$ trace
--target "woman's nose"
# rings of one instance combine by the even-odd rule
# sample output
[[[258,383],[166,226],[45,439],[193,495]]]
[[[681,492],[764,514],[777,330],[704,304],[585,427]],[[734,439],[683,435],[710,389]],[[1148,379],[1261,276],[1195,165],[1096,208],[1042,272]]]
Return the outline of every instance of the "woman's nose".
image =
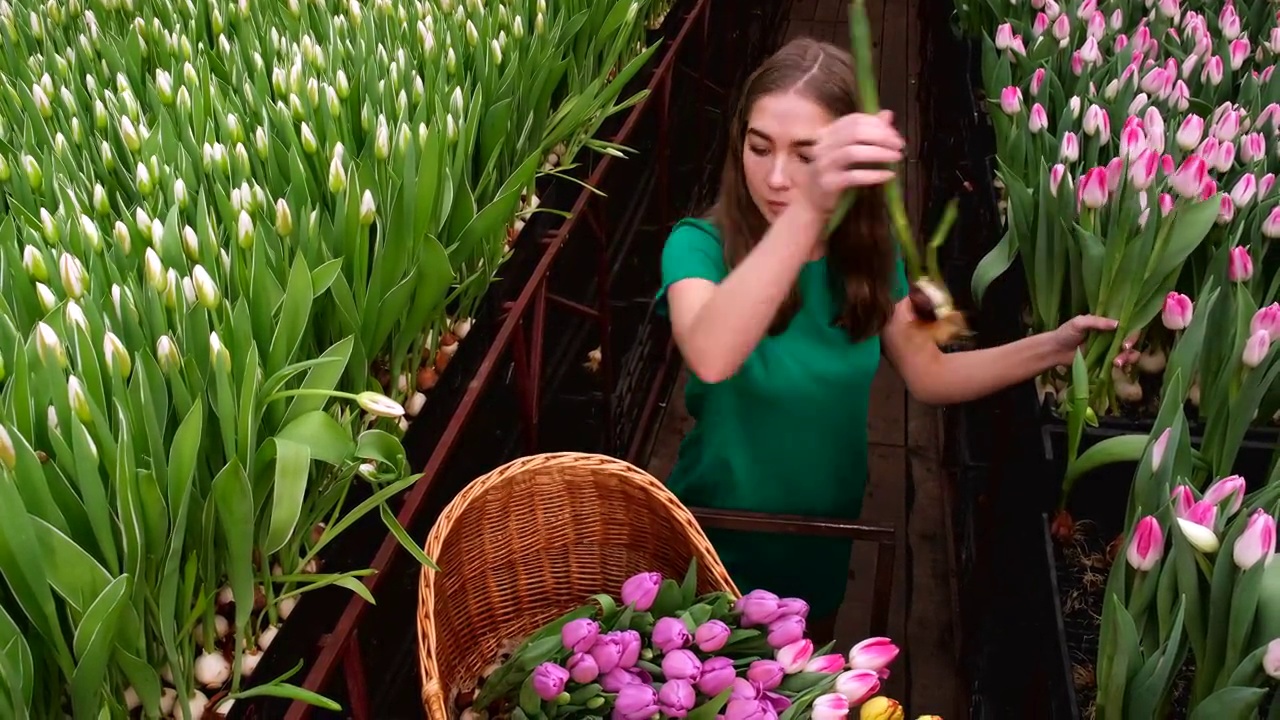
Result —
[[[784,164],[780,159],[773,163],[768,176],[767,181],[770,188],[777,190],[784,190],[788,188],[790,183]]]

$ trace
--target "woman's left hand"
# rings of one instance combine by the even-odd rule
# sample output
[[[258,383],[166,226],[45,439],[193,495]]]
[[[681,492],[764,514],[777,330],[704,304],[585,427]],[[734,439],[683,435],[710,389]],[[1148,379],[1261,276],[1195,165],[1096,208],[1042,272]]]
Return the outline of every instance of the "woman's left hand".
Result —
[[[1053,345],[1053,350],[1056,360],[1055,364],[1070,367],[1073,362],[1076,351],[1086,343],[1091,333],[1115,331],[1119,323],[1113,319],[1090,315],[1078,315],[1057,328],[1047,333]]]

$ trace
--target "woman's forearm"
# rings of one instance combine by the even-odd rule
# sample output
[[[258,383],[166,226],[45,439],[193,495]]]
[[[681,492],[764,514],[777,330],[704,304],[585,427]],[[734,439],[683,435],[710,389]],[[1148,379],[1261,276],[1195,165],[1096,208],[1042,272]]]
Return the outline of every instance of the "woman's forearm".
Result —
[[[692,371],[706,382],[719,382],[733,375],[739,369],[766,334],[779,308],[791,290],[803,265],[813,257],[813,252],[825,223],[822,217],[802,203],[794,203],[781,214],[766,232],[760,242],[735,269],[703,299],[685,326],[676,328],[678,341],[686,361]]]
[[[964,403],[986,396],[1015,384],[1034,378],[1057,364],[1058,349],[1048,334],[1039,334],[997,347],[953,353],[938,353],[932,371],[919,373],[909,389],[916,398],[929,404],[942,405]]]

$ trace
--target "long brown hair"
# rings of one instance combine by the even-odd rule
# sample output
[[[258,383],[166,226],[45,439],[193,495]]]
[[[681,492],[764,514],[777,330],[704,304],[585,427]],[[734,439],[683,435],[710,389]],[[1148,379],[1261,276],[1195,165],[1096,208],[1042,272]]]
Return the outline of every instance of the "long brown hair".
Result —
[[[853,64],[850,54],[830,44],[802,37],[786,44],[767,60],[749,77],[732,122],[718,197],[709,214],[722,235],[725,263],[732,271],[761,240],[769,224],[752,199],[745,178],[742,155],[751,111],[759,98],[776,93],[793,92],[813,102],[837,118],[856,112]],[[833,291],[844,298],[834,323],[844,327],[853,341],[862,340],[878,334],[894,311],[891,290],[896,251],[887,233],[883,194],[878,187],[860,189],[850,212],[828,239],[827,255]],[[770,325],[771,336],[784,332],[802,303],[798,286],[794,285]]]

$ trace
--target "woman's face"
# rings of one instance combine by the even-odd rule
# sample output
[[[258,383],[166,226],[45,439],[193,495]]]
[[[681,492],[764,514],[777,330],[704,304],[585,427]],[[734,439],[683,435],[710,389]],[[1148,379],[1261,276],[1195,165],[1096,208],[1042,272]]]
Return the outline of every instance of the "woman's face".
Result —
[[[805,166],[812,160],[811,151],[819,132],[834,119],[819,105],[793,92],[785,92],[761,96],[750,110],[743,151],[743,165],[746,184],[753,200],[764,217],[772,223],[792,201],[799,187],[808,177]]]

